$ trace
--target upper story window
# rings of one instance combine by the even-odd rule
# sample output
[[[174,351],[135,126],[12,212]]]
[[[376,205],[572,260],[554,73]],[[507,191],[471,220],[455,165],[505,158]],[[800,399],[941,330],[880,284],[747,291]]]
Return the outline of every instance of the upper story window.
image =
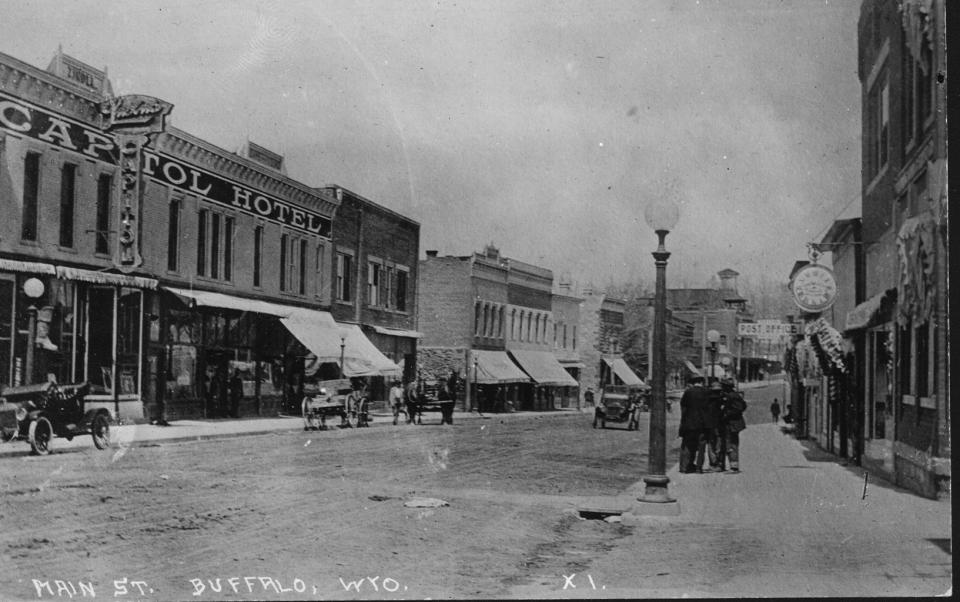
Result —
[[[77,165],[65,162],[61,169],[60,219],[59,246],[71,249],[74,245],[74,229],[76,194],[76,183]]]
[[[223,267],[223,275],[225,281],[232,281],[233,241],[235,229],[235,218],[227,216],[224,221]]]
[[[198,213],[197,266],[197,275],[228,281],[232,280],[233,271],[232,267],[234,246],[235,220],[232,216],[228,216],[206,209],[201,209]]]
[[[407,293],[409,270],[407,266],[397,264],[371,256],[367,263],[367,302],[369,306],[393,309],[399,311],[406,311],[407,307],[406,299]]]
[[[103,254],[109,254],[110,250],[110,218],[111,210],[112,178],[112,174],[101,174],[98,179],[97,190],[96,215],[95,252]]]
[[[197,262],[196,271],[199,276],[204,276],[206,273],[206,251],[207,233],[208,211],[204,209],[198,212],[198,227],[197,250]]]
[[[262,265],[263,246],[264,226],[256,226],[254,229],[254,252],[253,273],[253,287],[262,287],[261,277]]]
[[[907,152],[919,142],[928,121],[933,114],[934,102],[933,75],[933,57],[929,42],[925,38],[920,44],[919,56],[915,55],[908,47],[905,40],[902,52],[903,61],[902,70],[902,92],[901,116],[903,143]]]
[[[306,294],[306,281],[307,240],[302,237],[283,233],[281,237],[280,276],[280,291],[299,294]]]
[[[395,294],[395,309],[402,312],[407,312],[407,302],[409,274],[408,268],[401,266],[397,266],[396,277],[396,285],[394,290]]]
[[[39,207],[40,169],[40,153],[27,152],[24,159],[24,172],[22,204],[21,235],[21,240],[33,242],[38,241]]]
[[[168,225],[167,262],[167,268],[171,271],[177,271],[179,263],[179,232],[181,203],[181,199],[172,199],[169,205]]]
[[[890,106],[889,83],[886,75],[881,75],[870,92],[868,100],[869,119],[868,163],[872,177],[880,173],[887,164],[889,157],[889,128]]]
[[[384,278],[383,267],[379,262],[369,261],[367,275],[367,301],[369,305],[376,306],[380,306],[381,292],[381,282]]]
[[[352,263],[353,257],[349,254],[339,251],[336,255],[336,299],[339,301],[352,301],[351,285]]]

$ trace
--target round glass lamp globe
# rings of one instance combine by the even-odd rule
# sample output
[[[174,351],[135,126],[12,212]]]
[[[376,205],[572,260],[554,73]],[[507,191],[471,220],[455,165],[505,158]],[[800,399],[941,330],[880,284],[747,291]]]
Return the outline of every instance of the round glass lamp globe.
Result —
[[[43,282],[36,278],[30,278],[23,283],[23,292],[27,297],[35,299],[43,295],[45,288]]]
[[[717,343],[720,339],[720,333],[716,330],[712,329],[707,332],[707,338],[708,342],[713,343]]]
[[[671,231],[679,220],[679,209],[676,203],[669,199],[657,199],[648,203],[644,212],[645,222],[655,231]]]

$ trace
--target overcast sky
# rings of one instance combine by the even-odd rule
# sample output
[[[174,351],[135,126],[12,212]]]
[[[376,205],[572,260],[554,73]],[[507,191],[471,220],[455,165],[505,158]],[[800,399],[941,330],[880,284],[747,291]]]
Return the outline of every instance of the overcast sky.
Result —
[[[795,260],[806,258],[805,242],[820,238],[835,218],[860,215],[860,87],[857,78],[857,0],[725,0],[535,2],[526,0],[280,1],[156,1],[152,2],[0,0],[0,51],[45,69],[60,43],[66,53],[107,71],[117,93],[148,93],[173,103],[172,124],[233,152],[247,139],[284,153],[289,175],[310,185],[338,184],[421,222],[421,249],[462,256],[493,242],[503,253],[597,285],[634,280],[652,281],[656,237],[642,219],[646,201],[672,193],[680,203],[680,221],[668,238],[668,286],[703,286],[719,269],[732,268],[748,279],[786,279]]]

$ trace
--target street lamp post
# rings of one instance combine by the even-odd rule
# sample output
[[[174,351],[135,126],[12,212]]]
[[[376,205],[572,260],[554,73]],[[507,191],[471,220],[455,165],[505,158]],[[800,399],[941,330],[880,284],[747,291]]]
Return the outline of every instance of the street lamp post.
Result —
[[[28,316],[28,337],[25,361],[25,367],[24,384],[33,384],[34,359],[37,334],[37,322],[38,308],[33,304],[37,299],[43,295],[45,288],[42,281],[36,278],[30,278],[23,283],[23,292],[31,301],[31,305],[27,308]]]
[[[679,210],[673,199],[668,197],[648,204],[645,213],[646,222],[658,235],[658,249],[652,253],[655,260],[656,281],[654,312],[652,372],[652,393],[650,415],[648,464],[648,475],[643,478],[645,486],[643,494],[638,499],[641,504],[640,513],[674,514],[680,511],[675,499],[670,496],[668,489],[669,479],[666,475],[666,296],[665,270],[670,253],[665,249],[665,237],[675,225],[679,218]]]
[[[711,359],[709,376],[715,378],[716,378],[716,356],[718,349],[718,343],[720,339],[720,333],[716,330],[712,329],[707,332],[707,339],[709,343],[709,350],[711,354]]]
[[[339,374],[339,379],[343,380],[344,374],[344,365],[345,343],[346,335],[343,333],[340,334],[341,342],[340,347],[341,353],[340,352]]]

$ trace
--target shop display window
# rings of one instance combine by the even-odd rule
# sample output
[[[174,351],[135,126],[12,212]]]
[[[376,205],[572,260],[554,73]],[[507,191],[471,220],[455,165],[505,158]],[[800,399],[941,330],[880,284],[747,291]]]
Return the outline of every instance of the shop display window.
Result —
[[[143,302],[142,291],[137,289],[123,288],[119,290],[117,317],[118,330],[117,347],[118,381],[120,395],[139,395],[141,338],[142,330]]]
[[[15,281],[0,276],[0,389],[13,384],[13,368],[12,364],[13,350],[14,320],[13,321],[14,303]]]
[[[87,303],[88,319],[87,323],[86,380],[91,383],[91,394],[113,394],[114,376],[112,369],[114,337],[113,320],[115,289],[111,287],[90,287],[87,292]]]

